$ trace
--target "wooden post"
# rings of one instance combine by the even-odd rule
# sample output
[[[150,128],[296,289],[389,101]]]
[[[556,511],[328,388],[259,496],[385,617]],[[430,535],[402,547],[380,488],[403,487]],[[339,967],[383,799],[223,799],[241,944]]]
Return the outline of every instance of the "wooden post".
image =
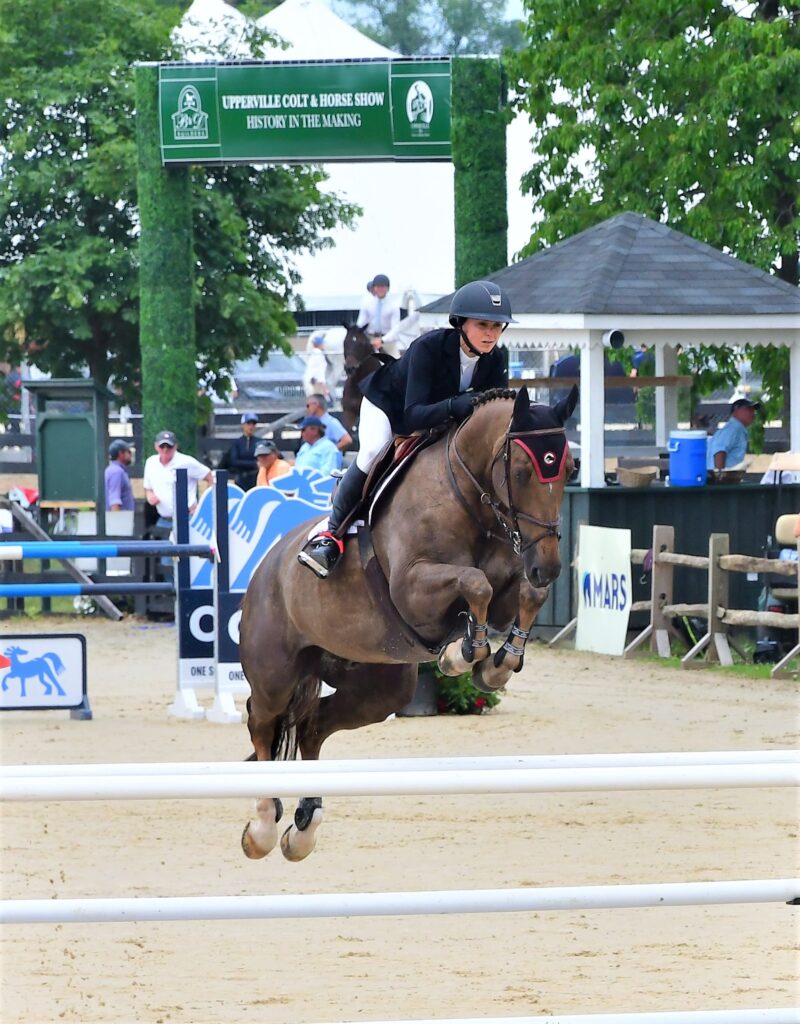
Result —
[[[682,666],[686,668],[698,667],[697,655],[705,650],[705,662],[709,664],[716,663],[726,666],[733,665],[727,634],[727,628],[719,613],[719,609],[726,610],[729,602],[729,578],[726,570],[721,567],[719,558],[729,554],[730,541],[728,534],[712,534],[709,539],[708,574],[708,624],[706,633],[695,646],[691,648],[681,660]]]
[[[673,581],[674,569],[672,564],[660,562],[658,557],[661,553],[674,551],[674,527],[657,525],[653,529],[653,568],[651,586],[651,610],[652,633],[650,640],[650,649],[656,651],[660,657],[665,658],[671,656],[670,637],[672,630],[670,620],[663,614],[663,607],[673,604]]]
[[[650,650],[655,650],[663,657],[670,657],[670,647],[669,634],[671,626],[661,609],[672,602],[673,568],[671,564],[659,563],[657,556],[667,551],[672,552],[674,545],[674,527],[654,525],[652,543],[653,560],[651,573],[650,624],[628,644],[623,653],[624,658],[632,656],[648,639]]]

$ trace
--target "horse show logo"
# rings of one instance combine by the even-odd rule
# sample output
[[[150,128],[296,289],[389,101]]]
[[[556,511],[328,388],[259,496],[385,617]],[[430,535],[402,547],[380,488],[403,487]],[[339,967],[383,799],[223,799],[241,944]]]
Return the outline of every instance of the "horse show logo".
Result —
[[[582,573],[582,584],[581,589],[583,602],[586,607],[614,611],[626,611],[628,600],[628,579],[624,573],[608,572],[601,573],[586,571]]]
[[[423,80],[417,80],[408,88],[405,107],[412,135],[420,137],[429,135],[434,111],[434,101],[432,92],[427,82]]]
[[[46,708],[75,708],[82,705],[85,695],[85,640],[82,635],[68,634],[0,635],[0,710]]]
[[[177,111],[172,114],[173,132],[175,141],[195,141],[208,139],[208,114],[203,111],[200,95],[195,85],[188,85],[183,87],[179,95]]]

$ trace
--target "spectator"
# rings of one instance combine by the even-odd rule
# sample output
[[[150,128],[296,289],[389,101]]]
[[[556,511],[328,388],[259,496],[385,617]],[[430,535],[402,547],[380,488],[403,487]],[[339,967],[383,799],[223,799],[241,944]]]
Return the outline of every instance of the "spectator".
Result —
[[[325,436],[326,429],[324,424],[320,418],[313,416],[307,416],[300,422],[299,426],[303,443],[298,451],[295,463],[297,468],[308,467],[313,468],[324,474],[328,475],[339,467],[341,456],[334,443]]]
[[[111,442],[108,453],[110,461],[104,472],[105,498],[105,509],[111,511],[133,511],[135,506],[132,488],[129,477],[127,468],[132,461],[132,447],[123,439],[118,439]]]
[[[352,443],[352,438],[340,421],[327,410],[324,394],[313,394],[307,398],[305,406],[307,416],[313,416],[319,418],[326,427],[326,437],[334,443],[340,452],[344,452]]]
[[[177,451],[177,439],[173,432],[164,430],[157,434],[154,445],[156,454],[148,458],[145,464],[143,481],[146,499],[149,505],[156,507],[159,517],[157,526],[171,527],[174,516],[174,492],[175,474],[177,469],[186,469],[188,473],[188,501],[190,514],[194,512],[197,504],[197,481],[203,481],[210,486],[213,480],[213,472],[193,457]]]
[[[325,332],[317,330],[311,338],[312,348],[306,357],[306,366],[303,378],[304,389],[306,396],[322,393],[327,409],[330,393],[327,382],[328,362],[325,353]]]
[[[632,358],[632,364],[631,377],[642,376],[646,376],[654,372],[654,358],[646,344],[641,344],[639,348]]]
[[[754,420],[755,414],[761,407],[761,403],[742,398],[732,402],[729,420],[710,439],[708,445],[707,466],[709,470],[731,469],[743,462],[747,452],[749,437],[748,431]]]
[[[397,327],[400,321],[400,310],[393,298],[389,297],[390,279],[384,274],[377,274],[373,279],[372,284],[371,295],[364,300],[357,318],[357,326],[365,328],[367,335],[371,338],[374,348],[381,349],[383,341],[383,336],[393,329]]]
[[[259,439],[255,437],[255,431],[259,416],[254,412],[247,412],[241,415],[241,436],[235,439],[229,449],[227,460],[227,465],[233,474],[235,483],[246,492],[256,485],[257,467],[255,455],[255,448]]]
[[[270,440],[259,440],[255,447],[255,456],[258,468],[256,486],[265,486],[273,480],[289,474],[292,468],[290,464],[283,459],[274,441]]]

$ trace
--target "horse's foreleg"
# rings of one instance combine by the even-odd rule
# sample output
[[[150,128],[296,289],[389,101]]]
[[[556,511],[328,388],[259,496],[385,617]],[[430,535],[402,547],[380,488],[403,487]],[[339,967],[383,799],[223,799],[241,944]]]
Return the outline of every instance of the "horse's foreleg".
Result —
[[[483,662],[473,670],[473,683],[478,689],[488,693],[504,687],[513,673],[520,671],[523,665],[525,647],[528,637],[539,611],[545,602],[549,593],[549,587],[533,588],[526,579],[520,584],[519,607],[515,622],[508,637],[491,660]]]
[[[488,611],[493,592],[490,584],[484,573],[476,568],[457,569],[456,586],[458,591],[469,604],[465,634],[463,638],[451,642],[440,651],[438,658],[438,666],[444,675],[457,676],[485,661],[491,653],[488,638]]]

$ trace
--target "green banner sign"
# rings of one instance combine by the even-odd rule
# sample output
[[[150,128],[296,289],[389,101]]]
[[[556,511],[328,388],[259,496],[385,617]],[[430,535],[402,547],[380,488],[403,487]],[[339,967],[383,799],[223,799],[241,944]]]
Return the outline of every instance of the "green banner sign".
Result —
[[[166,163],[226,163],[388,160],[450,160],[450,60],[446,58],[421,60],[408,59],[305,63],[160,65],[159,82],[162,162]]]

